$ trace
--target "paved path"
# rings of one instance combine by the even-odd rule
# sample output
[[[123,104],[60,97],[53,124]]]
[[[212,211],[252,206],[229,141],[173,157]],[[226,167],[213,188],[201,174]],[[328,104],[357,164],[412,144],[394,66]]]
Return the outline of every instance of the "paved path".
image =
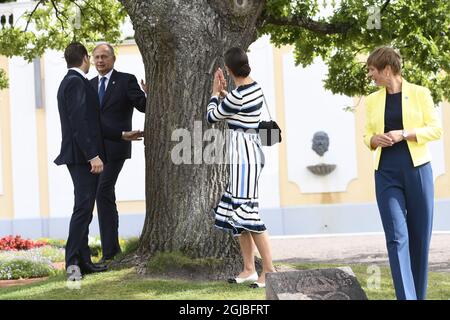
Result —
[[[388,264],[388,260],[384,236],[383,234],[367,234],[365,235],[344,235],[322,236],[288,237],[272,237],[271,241],[274,260],[299,263],[317,262],[324,263],[363,263]],[[429,260],[430,271],[450,272],[450,233],[435,233],[432,237]]]

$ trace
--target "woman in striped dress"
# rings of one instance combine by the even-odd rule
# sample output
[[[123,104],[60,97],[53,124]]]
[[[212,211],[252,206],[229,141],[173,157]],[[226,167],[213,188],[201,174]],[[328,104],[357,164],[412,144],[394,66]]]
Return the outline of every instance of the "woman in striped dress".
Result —
[[[241,283],[249,281],[253,282],[250,286],[254,288],[265,287],[265,276],[267,272],[274,272],[269,240],[265,225],[258,214],[258,180],[264,164],[264,155],[261,147],[261,143],[257,130],[260,120],[261,110],[263,103],[263,94],[260,86],[249,75],[251,71],[246,53],[241,48],[230,48],[225,55],[225,62],[227,71],[234,81],[236,89],[229,93],[225,91],[226,83],[220,67],[215,73],[212,96],[207,109],[207,119],[209,123],[215,123],[219,121],[226,121],[230,130],[228,139],[229,171],[229,178],[227,187],[218,205],[214,208],[215,218],[215,227],[223,230],[230,231],[239,238],[240,246],[244,262],[244,270],[235,278],[229,279],[229,283]],[[254,242],[263,260],[263,269],[259,278],[256,271],[254,257]]]

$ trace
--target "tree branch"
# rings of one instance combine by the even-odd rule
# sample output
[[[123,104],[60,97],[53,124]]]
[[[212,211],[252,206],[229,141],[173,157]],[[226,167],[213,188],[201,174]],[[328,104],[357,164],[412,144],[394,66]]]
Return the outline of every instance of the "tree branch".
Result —
[[[75,1],[77,0],[70,0],[70,2],[76,6],[77,6],[80,11],[80,14],[83,16],[81,17],[85,17],[84,11],[82,7]]]
[[[89,2],[85,0],[84,3],[86,7],[91,9],[96,12],[99,17],[100,17],[103,22],[103,25],[106,31],[108,28],[108,23],[100,11],[96,8],[91,5],[90,4]],[[79,5],[80,9],[81,11],[81,7]],[[75,4],[75,1],[71,1],[74,2]]]
[[[387,7],[390,3],[390,0],[387,0],[384,4],[380,11],[382,14],[384,12]]]
[[[387,8],[390,3],[390,0],[387,0],[384,4],[380,11],[380,13],[383,13],[387,9],[389,8]],[[393,11],[389,13],[393,14],[397,19],[401,20],[402,18]]]
[[[334,23],[329,23],[316,21],[308,17],[302,16],[295,16],[285,17],[264,16],[264,24],[269,24],[279,26],[288,26],[302,28],[318,33],[325,34],[344,34],[351,28],[351,24],[347,23],[340,23],[342,24]]]
[[[56,18],[60,21],[62,29],[65,33],[64,22],[59,15],[61,15],[68,21],[67,17],[65,16],[63,12],[61,12],[54,1],[55,0],[50,0],[51,3],[55,10]]]
[[[34,14],[37,10],[39,6],[45,2],[45,0],[39,0],[38,2],[31,13],[30,14],[27,20],[27,22],[24,32],[26,32],[28,28],[32,18]]]

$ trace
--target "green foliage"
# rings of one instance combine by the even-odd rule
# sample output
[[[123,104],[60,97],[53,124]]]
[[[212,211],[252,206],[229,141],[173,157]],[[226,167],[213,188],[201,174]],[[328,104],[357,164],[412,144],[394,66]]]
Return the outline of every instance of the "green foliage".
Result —
[[[102,255],[102,251],[101,242],[100,236],[92,237],[94,236],[89,236],[88,239],[88,244],[91,252],[91,256],[94,257],[99,257]]]
[[[8,82],[6,74],[4,70],[0,69],[0,90],[4,89],[8,87]]]
[[[65,252],[63,248],[60,248],[52,246],[46,246],[39,248],[33,250],[35,250],[40,253],[40,254],[43,258],[48,260],[52,262],[52,263],[59,262],[64,262],[65,260]]]
[[[376,0],[343,0],[334,9],[333,13],[327,17],[314,17],[322,1],[312,0],[299,1],[279,0],[269,0],[266,9],[266,24],[260,29],[261,34],[270,34],[273,42],[277,45],[293,45],[296,63],[303,66],[309,65],[319,56],[329,67],[325,87],[335,93],[341,93],[351,96],[368,94],[374,90],[367,79],[365,61],[363,57],[376,47],[384,45],[392,45],[399,50],[404,60],[404,75],[409,81],[426,86],[432,91],[435,102],[450,98],[450,16],[450,1],[434,0],[400,0],[396,1]],[[335,32],[324,33],[313,28],[295,25],[275,23],[279,17],[294,21],[294,17],[310,18],[317,22],[334,27]],[[368,23],[370,6],[380,7],[381,28],[369,28]],[[344,33],[340,27],[345,28]]]
[[[8,280],[30,278],[34,278],[48,276],[54,273],[54,269],[52,267],[45,263],[27,260],[21,259],[16,259],[3,262],[0,265],[0,280]]]
[[[106,41],[112,43],[116,43],[121,40],[120,27],[126,17],[126,13],[119,1],[111,0],[60,0],[56,1],[36,1],[35,7],[17,20],[12,28],[8,25],[0,31],[0,55],[9,57],[16,56],[23,56],[27,61],[31,61],[38,56],[42,56],[46,49],[63,50],[71,41],[80,41],[91,49],[96,41]],[[0,89],[6,87],[5,74],[0,72]]]
[[[116,258],[122,258],[127,255],[137,250],[139,243],[139,237],[132,237],[127,239],[119,238],[119,243],[122,252]],[[59,239],[43,238],[39,238],[38,241],[45,241],[49,246],[43,247],[41,251],[45,253],[45,252],[49,251],[49,254],[54,251],[56,253],[57,249],[64,249],[66,245],[66,240]],[[95,237],[89,237],[89,246],[91,250],[91,255],[94,257],[100,257],[102,253],[100,237],[99,236]],[[51,260],[54,262],[60,262],[57,260]],[[63,259],[59,261],[65,261]],[[0,258],[1,260],[1,253]]]
[[[27,260],[37,262],[41,262],[50,265],[55,262],[64,262],[65,252],[63,248],[54,247],[54,246],[47,245],[45,246],[28,250],[14,251],[0,251],[0,261],[19,259]]]
[[[65,248],[66,244],[66,240],[60,239],[43,238],[39,238],[38,241],[41,241],[46,243],[50,246],[57,248]]]
[[[118,1],[104,0],[62,0],[58,1],[37,1],[35,8],[31,12],[27,12],[12,28],[6,27],[0,30],[0,54],[9,57],[17,55],[22,56],[29,61],[38,56],[42,55],[47,49],[63,50],[71,41],[79,41],[89,45],[102,40],[115,43],[121,39],[120,27],[126,16],[126,12]],[[35,31],[30,29],[33,24]]]
[[[137,250],[139,245],[139,238],[137,237],[130,237],[132,238],[124,239],[120,238],[119,241],[122,253],[120,254],[123,256],[125,256]]]

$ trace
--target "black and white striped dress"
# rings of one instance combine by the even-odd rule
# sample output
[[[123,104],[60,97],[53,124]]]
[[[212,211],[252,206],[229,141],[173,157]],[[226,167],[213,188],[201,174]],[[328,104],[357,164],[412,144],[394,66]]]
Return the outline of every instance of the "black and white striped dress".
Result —
[[[238,237],[243,231],[262,232],[266,230],[264,222],[260,219],[258,207],[258,180],[265,161],[259,136],[256,131],[260,122],[261,110],[263,103],[263,94],[260,85],[254,82],[251,84],[240,86],[231,92],[220,102],[218,97],[212,97],[207,108],[207,121],[213,123],[225,120],[230,128],[228,140],[229,170],[229,178],[226,190],[217,206],[213,209],[215,214],[215,227],[229,231]],[[251,132],[244,132],[248,129],[256,129]]]

